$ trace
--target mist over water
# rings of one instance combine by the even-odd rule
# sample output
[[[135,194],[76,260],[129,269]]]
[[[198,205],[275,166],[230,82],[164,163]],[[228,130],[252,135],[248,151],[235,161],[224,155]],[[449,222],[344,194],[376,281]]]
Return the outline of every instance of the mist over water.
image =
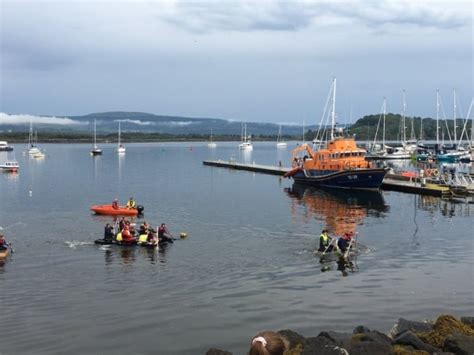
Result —
[[[238,354],[245,353],[252,335],[262,330],[292,329],[306,336],[314,336],[323,330],[350,331],[359,324],[387,332],[399,317],[420,320],[448,312],[457,315],[469,315],[474,307],[473,243],[472,226],[474,205],[452,203],[437,198],[391,192],[371,193],[308,189],[293,185],[292,181],[273,176],[202,166],[203,159],[235,159],[242,162],[277,165],[279,161],[288,166],[294,141],[285,149],[277,149],[274,143],[254,143],[254,152],[239,152],[236,143],[219,143],[217,149],[208,149],[205,143],[127,144],[127,155],[118,156],[113,145],[103,145],[104,155],[94,158],[89,155],[90,145],[41,145],[46,149],[47,159],[35,160],[21,154],[25,147],[15,144],[15,156],[21,166],[19,174],[0,174],[0,223],[16,251],[0,269],[0,291],[2,307],[2,352],[46,354],[123,353],[204,354],[209,347],[218,347]],[[123,203],[132,196],[145,208],[145,220],[154,226],[164,221],[175,236],[187,231],[188,237],[158,251],[93,245],[94,239],[101,238],[104,225],[113,218],[92,215],[89,209],[92,204],[110,203],[116,197]],[[314,254],[321,230],[326,227],[338,234],[350,229],[357,232],[361,251],[355,259],[357,271],[344,278],[334,262],[329,262],[330,271],[322,272],[319,260]],[[7,157],[0,153],[0,162]]]

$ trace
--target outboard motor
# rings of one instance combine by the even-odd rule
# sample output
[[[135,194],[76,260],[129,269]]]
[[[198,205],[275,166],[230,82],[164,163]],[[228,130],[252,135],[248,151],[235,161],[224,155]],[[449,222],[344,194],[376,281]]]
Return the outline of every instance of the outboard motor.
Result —
[[[138,212],[138,216],[142,216],[143,214],[144,208],[145,207],[141,205],[137,205],[137,207],[136,207]]]

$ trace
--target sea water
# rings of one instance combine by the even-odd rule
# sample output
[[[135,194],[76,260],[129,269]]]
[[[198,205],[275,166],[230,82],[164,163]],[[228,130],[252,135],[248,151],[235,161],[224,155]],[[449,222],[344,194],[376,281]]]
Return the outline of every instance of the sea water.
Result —
[[[90,157],[90,144],[44,144],[47,158],[38,160],[22,154],[22,145],[15,145],[15,157],[20,163],[20,173],[0,175],[0,225],[16,251],[0,268],[0,290],[2,330],[1,353],[70,354],[98,353],[105,354],[133,353],[148,354],[204,354],[211,346],[242,354],[247,350],[250,339],[259,331],[290,328],[306,336],[314,336],[323,330],[350,331],[359,324],[387,332],[399,317],[420,320],[444,313],[472,316],[474,287],[473,272],[473,205],[454,203],[437,198],[393,192],[365,193],[310,189],[292,185],[292,181],[274,176],[203,166],[204,159],[236,160],[240,162],[288,166],[295,142],[290,142],[287,149],[277,149],[274,143],[255,143],[253,152],[238,151],[238,142],[218,144],[217,149],[209,149],[206,143],[127,144],[126,155],[117,155],[114,145],[102,145],[103,156]],[[105,223],[114,223],[111,217],[93,215],[89,209],[92,204],[107,204],[117,197],[123,205],[130,196],[146,208],[144,218],[134,221],[138,224],[145,220],[154,226],[164,222],[176,238],[183,231],[189,236],[159,250],[94,245],[92,241],[102,237]],[[315,253],[323,227],[338,235],[347,229],[356,232],[361,252],[354,257],[355,270],[344,277],[333,261],[322,265]]]

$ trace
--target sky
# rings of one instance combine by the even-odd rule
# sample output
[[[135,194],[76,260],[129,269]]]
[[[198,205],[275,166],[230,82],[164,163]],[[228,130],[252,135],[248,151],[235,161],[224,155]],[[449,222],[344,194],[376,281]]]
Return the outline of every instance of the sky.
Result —
[[[381,0],[325,1],[125,1],[48,1],[0,0],[0,120],[38,116],[64,117],[110,111],[129,111],[192,117],[205,117],[258,122],[319,124],[333,79],[337,78],[336,110],[339,122],[352,122],[366,114],[379,114],[385,96],[388,112],[402,112],[402,91],[406,90],[406,113],[410,116],[434,117],[436,113],[436,90],[440,91],[446,116],[453,117],[453,88],[458,96],[457,116],[466,115],[474,92],[473,24],[474,6],[472,1],[385,1]]]

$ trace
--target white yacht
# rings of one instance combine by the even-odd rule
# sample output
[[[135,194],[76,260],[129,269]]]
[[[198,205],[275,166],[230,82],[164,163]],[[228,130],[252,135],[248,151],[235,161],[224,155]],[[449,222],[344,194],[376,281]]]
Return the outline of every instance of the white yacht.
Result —
[[[239,149],[242,150],[253,150],[253,146],[251,142],[251,135],[248,135],[247,137],[247,127],[244,123],[243,130],[241,137],[241,142],[239,145]]]

